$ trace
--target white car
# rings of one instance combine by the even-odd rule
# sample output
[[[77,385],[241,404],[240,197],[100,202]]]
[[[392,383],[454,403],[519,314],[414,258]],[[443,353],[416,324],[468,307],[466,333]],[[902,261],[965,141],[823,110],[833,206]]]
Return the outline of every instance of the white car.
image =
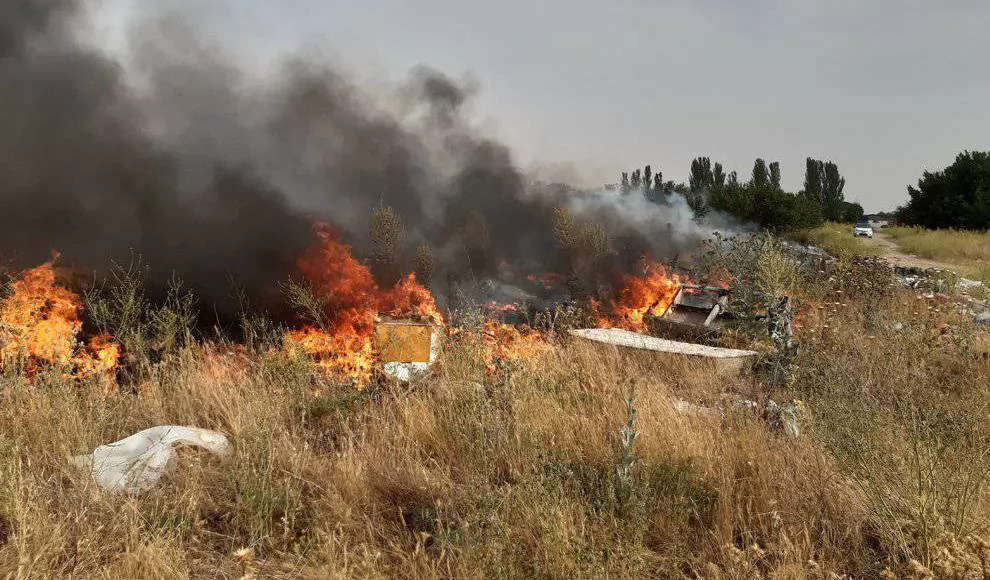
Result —
[[[861,237],[874,238],[874,233],[871,223],[865,221],[861,221],[856,224],[853,229],[853,233],[855,237]]]

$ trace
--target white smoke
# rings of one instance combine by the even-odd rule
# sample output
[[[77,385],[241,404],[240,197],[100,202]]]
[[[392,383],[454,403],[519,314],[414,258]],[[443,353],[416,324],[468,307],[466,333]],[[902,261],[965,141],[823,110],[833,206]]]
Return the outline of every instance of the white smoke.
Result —
[[[676,192],[660,194],[657,202],[647,198],[645,191],[638,189],[626,193],[602,190],[567,197],[567,207],[576,217],[601,223],[610,231],[634,231],[649,241],[652,247],[671,255],[689,251],[705,240],[712,239],[716,234],[733,235],[751,230],[753,226],[746,226],[728,214],[710,209],[704,217],[696,218],[684,195]]]

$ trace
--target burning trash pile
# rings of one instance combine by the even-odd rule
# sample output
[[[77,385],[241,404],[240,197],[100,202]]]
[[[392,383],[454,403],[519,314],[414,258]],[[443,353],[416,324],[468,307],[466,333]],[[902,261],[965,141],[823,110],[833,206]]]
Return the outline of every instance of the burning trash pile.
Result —
[[[304,355],[328,376],[359,386],[371,383],[380,372],[403,379],[410,376],[410,368],[423,371],[433,363],[439,351],[440,335],[457,336],[463,329],[449,326],[430,289],[420,283],[414,273],[402,274],[393,285],[379,284],[369,266],[358,259],[334,227],[321,222],[314,228],[315,242],[296,260],[295,269],[302,282],[289,284],[289,298],[299,314],[283,333],[283,350],[291,356]],[[114,376],[121,358],[121,346],[108,336],[96,335],[83,339],[82,304],[79,295],[57,281],[52,261],[22,273],[0,302],[0,368],[22,368],[29,377],[47,369],[57,369],[70,377]],[[685,276],[669,272],[663,264],[643,259],[639,273],[620,276],[609,300],[588,300],[591,324],[606,329],[618,329],[647,334],[669,332],[679,325],[709,331],[717,327],[726,305],[727,290],[695,285]],[[554,332],[532,322],[537,307],[523,303],[491,301],[485,308],[480,329],[480,352],[489,373],[494,373],[503,361],[524,361],[550,351]],[[531,297],[542,307],[566,295],[567,277],[555,273],[526,275],[518,282],[529,289],[492,281],[490,289],[507,298]]]
[[[371,380],[376,360],[374,344],[375,324],[383,318],[414,320],[443,326],[443,319],[429,290],[417,283],[414,273],[407,274],[393,288],[381,289],[367,266],[355,259],[349,246],[341,241],[338,234],[327,224],[319,224],[316,229],[318,244],[307,251],[297,264],[300,273],[310,285],[318,303],[312,317],[317,320],[301,329],[288,331],[285,338],[289,348],[297,348],[317,361],[318,365],[331,374],[363,384]]]
[[[431,364],[436,353],[435,334],[440,330],[449,338],[464,335],[456,315],[454,325],[442,315],[431,292],[418,282],[414,274],[406,274],[392,287],[381,287],[367,265],[355,258],[351,248],[330,225],[322,224],[316,228],[318,241],[297,263],[297,270],[314,294],[317,312],[302,327],[287,331],[285,338],[287,350],[303,352],[328,374],[361,385],[372,381],[378,369],[400,364]],[[685,276],[669,272],[664,265],[644,258],[639,274],[621,276],[610,300],[590,301],[591,323],[597,326],[646,333],[671,332],[679,326],[702,330],[701,334],[715,330],[725,313],[728,289],[696,285]],[[492,280],[479,284],[480,292],[488,298],[482,308],[479,349],[489,374],[495,373],[500,362],[528,360],[553,348],[550,335],[532,327],[533,305],[527,303],[527,297],[544,307],[547,296],[559,297],[567,277],[551,273],[526,275],[517,286]],[[396,340],[403,344],[387,344]]]
[[[403,82],[366,85],[330,64],[294,62],[276,74],[256,76],[233,61],[220,63],[225,73],[165,50],[125,74],[79,75],[78,70],[109,71],[120,63],[79,41],[58,3],[30,2],[31,10],[14,10],[10,48],[4,52],[4,66],[20,81],[3,84],[7,112],[32,139],[8,132],[2,167],[11,167],[0,202],[0,248],[19,270],[33,266],[55,245],[73,265],[103,274],[110,260],[135,255],[151,266],[145,282],[151,303],[166,295],[174,274],[196,298],[211,327],[224,338],[235,337],[244,306],[273,315],[272,326],[288,325],[288,332],[260,330],[267,349],[272,334],[285,339],[286,348],[304,353],[331,374],[368,382],[376,365],[375,327],[388,318],[442,326],[453,309],[429,291],[462,282],[494,279],[504,287],[529,284],[533,290],[512,300],[541,300],[540,308],[553,306],[565,289],[584,301],[600,286],[613,286],[640,256],[668,257],[692,251],[722,220],[697,220],[683,195],[642,184],[619,192],[545,182],[520,167],[513,149],[487,133],[471,116],[474,88],[426,67],[415,67]],[[31,371],[57,364],[83,374],[113,369],[121,348],[107,337],[85,337],[78,300],[55,296],[25,307],[19,298],[6,298],[1,336],[5,368],[22,359]],[[645,330],[648,318],[665,311],[678,283],[656,279],[641,284],[665,294],[661,300],[639,297],[639,287],[616,297],[619,313],[604,299],[598,314],[611,325]],[[511,345],[533,343],[538,335],[520,315],[505,328],[489,325],[495,357],[534,350]],[[276,286],[290,277],[303,278],[312,297],[305,317],[292,318]],[[399,272],[417,272],[400,278],[381,273],[375,225],[399,258],[417,258],[413,269],[390,263]],[[57,85],[68,104],[54,118],[39,102]],[[59,47],[76,66],[53,66],[45,51],[31,47]],[[322,227],[314,250],[311,225],[332,220],[340,235]],[[164,70],[180,74],[188,88],[177,95]],[[352,246],[358,256],[373,256],[371,269],[350,255]],[[115,329],[127,357],[131,340]],[[138,88],[128,78],[152,79]],[[203,94],[225,94],[223,99],[200,99]],[[223,119],[222,127],[196,120]]]
[[[285,334],[286,346],[290,352],[299,350],[310,357],[329,375],[361,385],[371,382],[381,362],[388,369],[394,369],[396,363],[425,365],[431,363],[436,354],[435,335],[447,325],[430,290],[418,283],[414,273],[405,274],[392,288],[381,288],[368,267],[355,258],[349,245],[342,242],[338,233],[328,224],[319,224],[316,229],[318,241],[297,263],[297,268],[318,301],[317,319]],[[549,349],[549,343],[542,334],[523,325],[505,324],[493,316],[485,321],[482,336],[482,354],[488,368],[493,368],[499,360],[528,358]],[[507,304],[495,308],[504,312],[516,309],[515,305]],[[393,376],[406,377],[407,372],[396,372]]]
[[[0,370],[20,366],[29,377],[45,369],[56,369],[69,377],[78,378],[99,375],[112,376],[117,367],[121,349],[110,337],[101,335],[95,336],[86,341],[79,339],[83,326],[80,316],[82,309],[80,297],[72,291],[57,284],[53,262],[48,262],[27,271],[11,285],[9,295],[0,299]]]
[[[646,259],[641,276],[624,276],[620,287],[604,312],[600,303],[593,303],[595,324],[601,328],[616,328],[639,333],[656,334],[693,340],[699,340],[707,335],[717,332],[727,314],[729,285],[709,286],[696,284],[685,276],[669,272],[664,265]]]

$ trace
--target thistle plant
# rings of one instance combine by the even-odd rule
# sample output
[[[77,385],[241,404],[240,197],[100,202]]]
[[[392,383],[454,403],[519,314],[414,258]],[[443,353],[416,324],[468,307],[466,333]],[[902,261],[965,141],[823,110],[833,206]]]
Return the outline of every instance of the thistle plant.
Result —
[[[637,461],[634,448],[638,433],[636,429],[636,418],[637,412],[635,407],[636,395],[636,382],[631,379],[628,383],[628,389],[624,395],[624,401],[626,409],[626,422],[620,427],[616,463],[616,473],[617,477],[616,490],[618,507],[621,514],[627,514],[633,496],[634,486],[634,471]]]

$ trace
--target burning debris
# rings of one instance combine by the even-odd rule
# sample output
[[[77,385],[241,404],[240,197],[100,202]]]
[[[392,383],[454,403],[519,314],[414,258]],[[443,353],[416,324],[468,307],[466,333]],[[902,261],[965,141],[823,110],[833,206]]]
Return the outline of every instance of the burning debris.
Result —
[[[305,305],[306,322],[284,332],[285,351],[304,354],[330,376],[360,386],[371,382],[379,371],[404,380],[429,367],[438,355],[439,337],[446,324],[429,289],[419,284],[414,274],[403,275],[390,288],[379,285],[368,266],[357,259],[334,228],[321,222],[314,229],[318,242],[303,253],[296,263],[308,298]],[[95,336],[82,343],[81,302],[78,295],[55,281],[54,267],[50,262],[28,271],[12,285],[10,294],[0,304],[0,365],[8,366],[20,361],[31,375],[44,367],[60,367],[75,378],[115,372],[122,349],[108,336]],[[598,305],[596,314],[606,328],[622,326],[644,330],[653,318],[671,317],[673,323],[691,324],[704,303],[703,327],[711,323],[725,308],[726,291],[689,285],[686,278],[668,274],[665,266],[648,261],[642,277],[627,276],[607,311]],[[551,349],[549,336],[531,327],[533,311],[524,304],[492,303],[485,310],[479,345],[487,370],[495,373],[502,361],[525,361]],[[545,292],[558,292],[564,277],[549,274],[527,276],[525,281]],[[459,327],[448,331],[457,335]]]
[[[427,322],[380,320],[375,325],[375,351],[382,364],[382,370],[388,376],[401,381],[407,381],[426,372],[435,361],[438,355],[440,346],[440,338],[437,325]]]
[[[673,302],[664,314],[651,320],[650,328],[652,333],[673,338],[681,338],[694,341],[717,335],[721,331],[724,319],[728,315],[728,304],[729,290],[724,288],[694,285],[682,285]]]
[[[55,368],[74,378],[98,375],[112,375],[118,364],[121,348],[107,336],[95,336],[85,343],[79,339],[83,324],[80,317],[82,305],[79,295],[57,284],[53,262],[48,262],[25,272],[12,284],[10,294],[0,301],[0,369],[21,364],[29,377],[44,368]]]
[[[521,361],[529,359],[550,350],[551,346],[544,334],[523,325],[511,325],[489,320],[484,324],[482,344],[483,357],[487,368],[491,373],[499,361]]]
[[[340,241],[339,234],[326,224],[318,224],[316,229],[319,242],[305,253],[298,263],[299,271],[309,284],[318,303],[312,314],[317,323],[286,333],[286,341],[290,348],[297,348],[313,358],[330,374],[364,384],[370,381],[377,358],[374,345],[375,324],[383,317],[429,322],[442,325],[443,321],[430,291],[417,283],[414,274],[405,275],[393,288],[381,289],[375,281],[368,267],[353,257],[350,246]]]
[[[596,312],[595,323],[602,328],[618,328],[640,333],[647,333],[699,341],[706,336],[716,334],[722,325],[722,320],[728,316],[728,287],[715,287],[695,284],[685,276],[669,273],[667,266],[651,261],[645,261],[642,276],[627,276],[623,278],[621,287],[611,301],[609,312],[602,314],[600,305],[595,304]]]
[[[645,261],[642,276],[627,276],[623,278],[620,289],[611,301],[609,313],[599,314],[596,321],[597,325],[603,328],[618,328],[642,333],[648,331],[647,316],[660,317],[666,314],[680,292],[684,281],[678,274],[669,274],[664,265],[651,261]]]

